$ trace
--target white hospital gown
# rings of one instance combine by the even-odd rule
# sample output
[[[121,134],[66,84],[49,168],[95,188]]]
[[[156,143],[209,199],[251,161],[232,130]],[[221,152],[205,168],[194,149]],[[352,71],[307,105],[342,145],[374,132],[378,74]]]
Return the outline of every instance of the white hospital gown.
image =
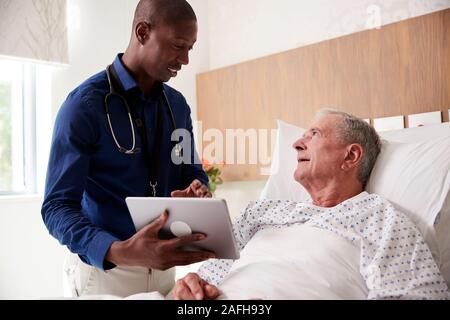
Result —
[[[295,225],[304,224],[328,230],[347,239],[361,248],[360,272],[369,290],[368,299],[446,299],[450,298],[447,286],[419,230],[408,217],[396,210],[388,201],[377,195],[364,192],[359,195],[332,208],[317,207],[312,204],[281,200],[264,200],[251,202],[234,224],[234,232],[239,250],[242,250],[258,231],[268,228],[283,228]],[[199,274],[202,278],[213,284],[218,285],[224,280],[233,264],[233,260],[209,260],[200,267]]]

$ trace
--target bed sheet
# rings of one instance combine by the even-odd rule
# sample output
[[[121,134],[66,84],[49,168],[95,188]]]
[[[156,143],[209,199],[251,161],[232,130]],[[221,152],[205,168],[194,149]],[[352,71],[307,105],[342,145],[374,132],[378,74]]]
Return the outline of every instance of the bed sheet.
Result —
[[[326,230],[306,225],[298,225],[280,229],[266,229],[258,232],[247,245],[241,253],[241,259],[235,262],[229,275],[220,286],[222,293],[220,299],[232,299],[309,300],[335,300],[346,299],[359,300],[366,299],[368,294],[367,288],[359,270],[360,249],[345,239]]]

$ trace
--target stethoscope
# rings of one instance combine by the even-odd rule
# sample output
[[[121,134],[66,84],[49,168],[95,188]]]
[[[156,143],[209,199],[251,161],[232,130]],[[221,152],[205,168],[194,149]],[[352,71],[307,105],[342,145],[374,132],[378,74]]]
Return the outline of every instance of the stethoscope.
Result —
[[[112,66],[109,66],[106,70],[109,86],[110,91],[105,97],[105,109],[108,122],[113,139],[120,153],[128,155],[132,155],[141,152],[140,148],[136,148],[136,141],[135,128],[130,107],[126,98],[115,90],[113,83],[113,76],[116,83],[118,81],[111,70]],[[130,124],[132,135],[132,145],[131,149],[127,149],[121,146],[117,139],[112,125],[111,116],[109,111],[109,107],[108,102],[110,98],[115,97],[114,96],[120,99],[125,107],[126,108]],[[177,128],[172,108],[163,87],[162,91],[163,99],[169,111],[171,123],[175,132]],[[174,148],[174,152],[176,157],[181,157],[182,149],[181,144],[176,144]]]

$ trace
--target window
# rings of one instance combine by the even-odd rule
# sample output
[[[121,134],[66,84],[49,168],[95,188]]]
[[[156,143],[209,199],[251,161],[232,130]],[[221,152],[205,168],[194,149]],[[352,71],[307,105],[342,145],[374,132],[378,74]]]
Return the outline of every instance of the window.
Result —
[[[0,59],[0,195],[32,193],[36,192],[36,122],[35,109],[36,101],[35,78],[36,68],[34,64],[18,62],[12,60]]]

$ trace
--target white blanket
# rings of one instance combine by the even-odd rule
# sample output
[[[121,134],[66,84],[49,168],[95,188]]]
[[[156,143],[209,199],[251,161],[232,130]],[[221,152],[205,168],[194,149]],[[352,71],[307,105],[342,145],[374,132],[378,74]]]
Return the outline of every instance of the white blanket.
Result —
[[[343,238],[323,229],[305,225],[301,225],[282,229],[266,229],[259,232],[255,235],[242,252],[242,258],[233,265],[229,275],[220,287],[223,294],[221,299],[280,299],[284,300],[295,299],[366,299],[368,292],[364,281],[359,271],[359,260],[360,252],[359,248]]]

